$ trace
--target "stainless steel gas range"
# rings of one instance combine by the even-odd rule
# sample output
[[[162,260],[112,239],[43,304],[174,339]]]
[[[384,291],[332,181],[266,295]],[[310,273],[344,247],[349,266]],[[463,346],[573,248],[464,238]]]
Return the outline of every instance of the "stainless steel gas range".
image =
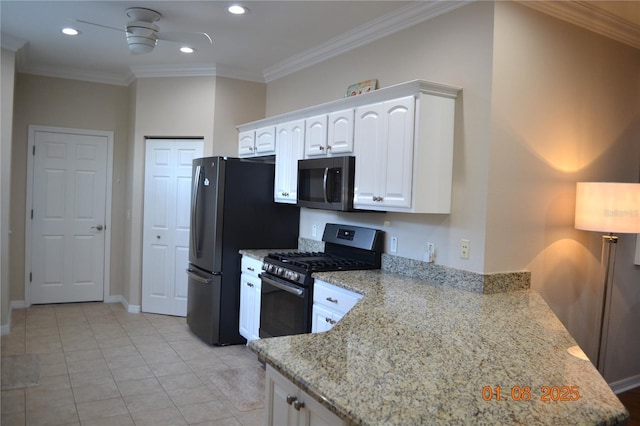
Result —
[[[259,334],[261,338],[306,333],[311,332],[311,316],[313,296],[313,280],[312,273],[325,271],[381,269],[381,256],[384,246],[384,232],[379,230],[349,225],[331,224],[327,223],[321,240],[325,242],[325,252],[302,252],[270,253],[265,257],[260,276],[262,282],[261,293],[260,329]]]

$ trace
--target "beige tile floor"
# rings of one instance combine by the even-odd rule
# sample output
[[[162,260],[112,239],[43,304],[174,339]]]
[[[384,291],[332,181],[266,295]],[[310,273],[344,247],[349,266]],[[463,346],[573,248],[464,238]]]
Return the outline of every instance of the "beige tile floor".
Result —
[[[255,356],[243,345],[211,348],[189,332],[184,318],[142,313],[134,314],[126,312],[121,304],[83,303],[39,306],[13,311],[11,334],[2,337],[0,352],[3,357],[28,353],[38,354],[41,366],[40,385],[1,391],[1,422],[2,426],[25,425],[253,425],[262,424],[264,374]]]

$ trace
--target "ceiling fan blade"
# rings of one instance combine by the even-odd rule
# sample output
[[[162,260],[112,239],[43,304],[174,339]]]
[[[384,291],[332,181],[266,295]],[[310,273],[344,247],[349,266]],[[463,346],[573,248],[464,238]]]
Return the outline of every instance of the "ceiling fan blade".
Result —
[[[82,20],[78,19],[74,19],[74,21],[80,23],[95,26],[113,30],[120,32],[126,32],[126,30],[121,28],[117,28],[92,22]]]
[[[207,42],[213,44],[212,39],[207,33],[203,32],[157,32],[157,39],[159,40],[168,41],[181,43],[192,44],[197,44]]]

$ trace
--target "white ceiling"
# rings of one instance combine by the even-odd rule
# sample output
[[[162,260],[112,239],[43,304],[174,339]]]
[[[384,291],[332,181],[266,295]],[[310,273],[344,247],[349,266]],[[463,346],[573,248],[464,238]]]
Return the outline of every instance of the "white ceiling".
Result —
[[[236,1],[250,8],[250,13],[242,16],[231,15],[225,10],[233,1],[134,1],[122,0],[102,1],[92,0],[70,1],[20,1],[0,0],[2,47],[18,51],[18,70],[26,72],[126,85],[136,77],[158,75],[220,75],[256,81],[267,82],[467,4],[474,0],[446,1],[370,1],[366,0],[348,1]],[[160,41],[152,53],[134,56],[128,49],[124,32],[78,23],[75,19],[83,20],[123,29],[129,20],[125,13],[126,9],[133,6],[154,9],[164,15],[157,23],[161,32],[195,31],[208,33],[213,39],[213,44],[204,43],[197,45],[197,54],[187,55],[178,52],[178,43]],[[608,18],[609,36],[616,38],[611,29],[620,32],[621,22],[624,36],[634,38],[640,26],[640,2],[536,2],[522,4],[556,4],[561,6],[538,8],[544,12],[558,15],[562,18],[590,15],[586,26],[593,25],[593,16]],[[78,37],[64,36],[59,29],[72,24],[82,32]],[[567,4],[581,5],[567,13]]]

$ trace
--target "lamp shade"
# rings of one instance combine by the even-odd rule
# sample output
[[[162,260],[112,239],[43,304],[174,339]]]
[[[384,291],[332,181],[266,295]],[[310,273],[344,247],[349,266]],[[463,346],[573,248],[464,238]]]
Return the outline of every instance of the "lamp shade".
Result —
[[[577,185],[576,199],[575,228],[583,230],[614,233],[640,233],[640,183],[612,183],[580,182]]]

